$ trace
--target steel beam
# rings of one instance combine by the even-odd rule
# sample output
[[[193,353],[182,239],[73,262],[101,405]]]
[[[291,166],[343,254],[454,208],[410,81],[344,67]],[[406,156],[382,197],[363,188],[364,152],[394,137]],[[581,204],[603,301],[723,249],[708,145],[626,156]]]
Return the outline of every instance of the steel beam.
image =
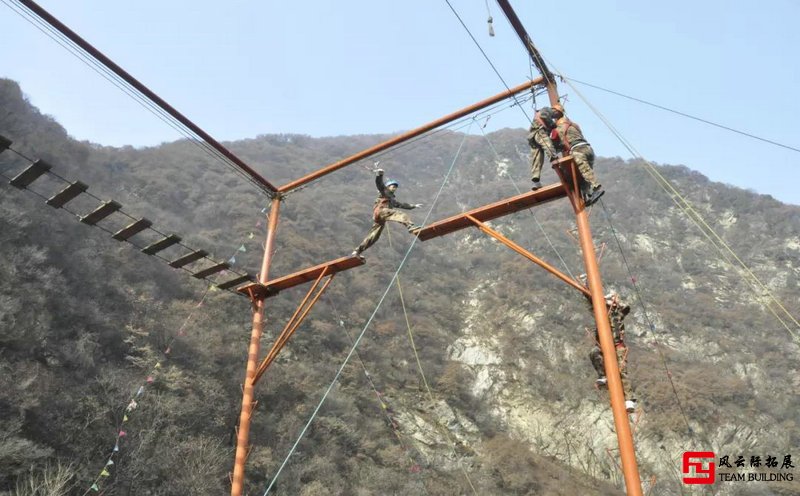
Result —
[[[544,79],[551,106],[559,102],[556,81],[553,75],[549,70],[543,58],[536,48],[522,23],[511,6],[508,0],[497,0],[497,2],[528,52],[532,61]]]
[[[278,188],[279,192],[284,193],[292,190],[349,165],[416,137],[429,131],[511,97],[526,90],[530,90],[533,86],[543,83],[544,79],[540,77],[500,93],[482,101],[469,106],[388,140],[343,159],[328,165],[312,173],[295,180]]]
[[[32,0],[19,0],[19,2],[70,40],[126,82],[145,96],[211,146],[219,153],[230,161],[243,171],[271,195],[276,192],[276,188],[268,181],[197,125],[173,107],[109,58]]]
[[[603,356],[608,388],[620,452],[621,464],[628,496],[642,496],[642,489],[628,415],[626,411],[624,394],[601,278],[587,212],[577,184],[579,179],[574,162],[571,157],[565,157],[553,165],[562,181],[575,211],[580,242],[598,334],[600,348]]]
[[[480,230],[496,239],[505,245],[529,260],[535,263],[559,279],[581,292],[589,298],[590,292],[583,286],[577,283],[576,281],[554,267],[531,253],[479,220],[468,214],[467,218],[475,224]]]
[[[253,319],[246,371],[242,392],[243,392],[239,423],[237,434],[237,442],[233,475],[231,481],[231,496],[241,496],[243,492],[246,459],[249,452],[249,436],[252,412],[254,407],[254,378],[256,373],[260,348],[260,341],[263,328],[265,302],[263,298],[256,298],[253,302],[254,306]],[[269,215],[265,245],[261,268],[258,279],[261,284],[265,284],[268,279],[280,209],[280,197],[278,196],[272,199]]]
[[[563,184],[553,184],[534,191],[528,192],[459,214],[431,224],[421,229],[418,236],[422,242],[427,240],[473,226],[473,222],[467,218],[471,216],[480,221],[485,222],[499,217],[558,199],[565,196]]]

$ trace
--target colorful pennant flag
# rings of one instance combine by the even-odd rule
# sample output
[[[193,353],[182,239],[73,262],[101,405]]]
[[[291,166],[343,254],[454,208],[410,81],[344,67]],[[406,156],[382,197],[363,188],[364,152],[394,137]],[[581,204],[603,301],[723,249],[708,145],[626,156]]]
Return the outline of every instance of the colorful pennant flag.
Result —
[[[103,469],[100,475],[104,477],[106,477],[110,476],[110,473],[105,469]]]
[[[96,483],[92,485],[90,489],[96,492],[99,492],[99,488],[97,484]]]
[[[234,265],[236,262],[235,256],[233,256],[228,260],[228,264]]]
[[[142,395],[144,391],[144,386],[140,386],[138,390],[137,389],[136,397],[138,397]]]
[[[147,383],[152,383],[154,382],[154,378],[152,376],[148,376],[146,380]]]
[[[114,447],[113,450],[114,452],[118,452],[119,450],[119,444],[120,443],[116,442]]]
[[[109,459],[106,464],[106,466],[110,466],[115,464],[114,463],[113,460]]]
[[[159,362],[157,362],[155,366],[155,369],[157,369],[161,368],[161,363]]]
[[[123,418],[123,423],[128,421],[129,419],[127,415],[124,415]]]
[[[164,352],[165,355],[169,355],[171,352],[171,347],[167,347],[167,348]]]
[[[266,213],[267,209],[266,207],[263,207],[261,211],[261,213]]]
[[[243,243],[238,249],[239,252],[245,252],[247,251],[245,246],[244,245]]]
[[[253,239],[255,236],[256,235],[252,232],[251,231],[248,235],[248,239]]]
[[[125,431],[121,430],[120,430],[118,434],[118,437],[125,437],[127,435]]]

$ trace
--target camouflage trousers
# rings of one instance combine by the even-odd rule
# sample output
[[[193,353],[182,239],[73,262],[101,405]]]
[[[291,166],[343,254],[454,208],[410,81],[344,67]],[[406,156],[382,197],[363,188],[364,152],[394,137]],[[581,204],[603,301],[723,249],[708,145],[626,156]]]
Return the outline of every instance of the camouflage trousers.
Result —
[[[627,373],[627,347],[623,345],[615,347],[620,374],[624,393],[626,400],[634,400],[634,395]],[[591,362],[599,377],[601,378],[606,376],[603,356],[601,350],[596,343],[589,354]]]
[[[410,218],[406,213],[390,208],[384,208],[377,211],[374,216],[374,223],[369,232],[361,244],[357,247],[357,251],[360,253],[372,246],[380,237],[387,221],[400,223],[409,229],[414,225]]]
[[[535,127],[530,130],[528,137],[529,144],[531,147],[531,176],[532,180],[536,181],[540,180],[545,154],[551,159],[557,154],[554,147],[544,128],[540,127]]]
[[[598,186],[598,182],[594,173],[593,168],[595,157],[593,149],[588,145],[576,146],[571,150],[571,154],[579,171],[585,182],[594,187]]]

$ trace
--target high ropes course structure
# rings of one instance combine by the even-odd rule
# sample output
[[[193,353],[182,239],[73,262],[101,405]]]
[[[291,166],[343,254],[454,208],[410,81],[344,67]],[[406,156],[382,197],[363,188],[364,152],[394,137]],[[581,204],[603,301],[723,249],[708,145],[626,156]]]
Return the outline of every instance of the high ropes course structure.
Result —
[[[80,222],[102,228],[98,223],[113,214],[127,216],[131,222],[117,231],[108,231],[114,239],[132,243],[146,254],[160,257],[172,267],[184,270],[216,287],[248,298],[252,304],[252,324],[237,432],[235,457],[231,480],[231,496],[243,495],[246,463],[250,449],[250,427],[256,404],[255,387],[338,273],[362,266],[366,261],[358,255],[338,258],[279,277],[271,277],[270,272],[282,203],[289,194],[329,174],[408,142],[435,130],[467,118],[526,92],[545,91],[551,105],[560,104],[556,79],[507,0],[496,0],[541,76],[513,87],[506,85],[506,90],[354,154],[280,186],[274,185],[202,129],[32,0],[16,0],[73,51],[80,50],[88,61],[107,78],[183,133],[209,154],[230,166],[269,197],[271,205],[265,211],[267,228],[261,267],[257,275],[231,271],[231,264],[212,260],[206,251],[185,246],[179,235],[162,233],[151,226],[153,222],[124,213],[121,204],[112,200],[104,201],[87,192],[88,185],[58,176],[46,161],[29,159],[14,150],[10,139],[0,136],[0,153],[9,150],[32,162],[26,169],[9,179],[13,186],[25,190],[41,176],[50,175],[65,183],[63,189],[45,199],[49,206],[69,210],[69,202],[81,195],[88,195],[98,202],[97,207],[87,215],[78,215]],[[580,179],[574,159],[568,155],[551,162],[559,182],[466,211],[448,218],[429,223],[426,218],[382,297],[382,302],[409,256],[416,241],[427,241],[469,228],[477,228],[540,267],[590,300],[597,328],[606,376],[626,493],[630,496],[642,496],[643,492],[606,303],[587,207],[581,194]],[[487,225],[489,221],[565,198],[574,213],[586,277],[585,283],[551,265]],[[261,339],[267,301],[282,291],[309,283],[310,287],[265,356],[261,357]],[[728,261],[738,262],[744,274],[750,270],[702,219],[674,189],[673,199]],[[347,363],[374,317],[373,313],[319,404],[292,448],[292,453]],[[788,320],[800,325],[773,296],[772,301],[784,312],[768,307],[792,335]],[[137,244],[131,239],[148,230],[153,231],[157,239],[147,244]],[[665,188],[673,187],[647,161],[648,171]],[[166,258],[159,254],[170,247],[179,247],[184,251],[176,258]],[[769,290],[749,271],[748,284],[763,291]],[[434,200],[435,204],[455,163],[454,159]],[[288,460],[287,456],[264,495],[269,492]],[[617,136],[634,155],[640,155],[615,132]],[[232,272],[234,277],[221,280],[220,275]],[[470,487],[475,490],[465,470]]]

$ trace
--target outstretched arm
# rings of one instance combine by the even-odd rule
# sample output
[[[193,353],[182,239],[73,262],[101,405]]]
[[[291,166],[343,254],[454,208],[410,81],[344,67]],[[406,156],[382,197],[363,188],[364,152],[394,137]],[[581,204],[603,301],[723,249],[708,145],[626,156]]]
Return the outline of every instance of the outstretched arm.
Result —
[[[375,183],[376,181],[376,186],[381,195],[383,195],[385,190],[385,187],[383,175],[384,171],[381,169],[376,169],[376,176]]]

